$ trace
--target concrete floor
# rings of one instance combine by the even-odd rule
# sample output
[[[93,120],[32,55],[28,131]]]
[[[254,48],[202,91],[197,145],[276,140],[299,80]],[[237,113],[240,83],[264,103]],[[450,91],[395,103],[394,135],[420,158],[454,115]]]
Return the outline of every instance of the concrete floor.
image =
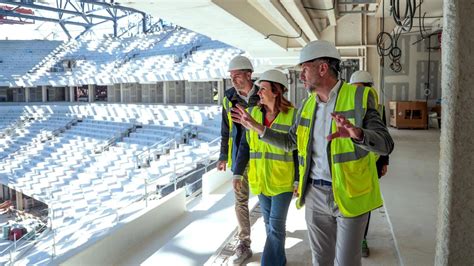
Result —
[[[385,199],[385,203],[399,248],[403,265],[434,265],[438,197],[439,147],[440,130],[436,129],[427,130],[390,130],[395,143],[395,149],[390,158],[390,163],[387,176],[381,178],[381,188]]]
[[[371,256],[363,260],[363,265],[433,265],[434,260],[438,190],[439,130],[402,130],[390,129],[395,142],[395,149],[391,156],[388,174],[381,179],[381,186],[386,206],[373,212],[368,238]],[[124,255],[123,265],[203,265],[225,265],[232,254],[236,224],[232,203],[233,197],[230,184],[226,184],[210,197],[196,201],[189,208],[189,212],[174,224],[160,233],[145,240],[141,246],[132,248],[129,254]],[[311,258],[304,219],[304,210],[295,210],[293,202],[288,215],[286,248],[288,265],[311,265]],[[247,265],[260,265],[259,261],[265,239],[265,232],[262,219],[257,207],[253,213],[252,240],[253,257],[247,261]],[[251,201],[252,206],[257,202],[255,196]]]

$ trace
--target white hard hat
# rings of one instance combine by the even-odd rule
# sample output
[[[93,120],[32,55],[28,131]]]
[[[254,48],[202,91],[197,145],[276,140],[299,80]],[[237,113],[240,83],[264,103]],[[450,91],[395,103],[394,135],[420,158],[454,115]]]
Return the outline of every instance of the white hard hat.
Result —
[[[260,86],[260,82],[265,81],[267,81],[279,83],[284,86],[283,90],[287,89],[288,87],[288,79],[285,73],[275,69],[271,69],[264,72],[256,82],[257,85]]]
[[[324,57],[338,59],[336,60],[341,60],[341,57],[335,45],[327,41],[320,40],[316,40],[309,43],[301,50],[298,65],[300,65],[305,62]]]
[[[350,83],[371,83],[373,84],[374,82],[372,77],[370,73],[366,71],[365,71],[360,70],[353,73],[350,78]]]
[[[248,70],[246,69],[253,71],[253,67],[252,64],[248,58],[244,56],[239,56],[241,55],[234,57],[230,62],[229,64],[228,71],[237,70]]]

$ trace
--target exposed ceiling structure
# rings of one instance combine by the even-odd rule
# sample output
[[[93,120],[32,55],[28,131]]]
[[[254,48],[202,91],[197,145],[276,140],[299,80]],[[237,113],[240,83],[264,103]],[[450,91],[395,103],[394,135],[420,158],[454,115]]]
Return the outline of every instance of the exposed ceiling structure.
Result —
[[[98,25],[109,24],[111,31],[111,35],[117,37],[124,33],[131,28],[136,26],[140,27],[141,32],[146,32],[149,28],[152,22],[149,15],[144,12],[128,7],[102,1],[84,0],[48,0],[40,1],[24,0],[20,1],[16,0],[0,0],[0,25],[22,25],[28,24],[32,25],[38,22],[47,22],[56,24],[60,26],[69,39],[78,38],[91,31],[96,29]],[[132,23],[133,19],[128,19],[137,14],[140,18],[138,23]],[[120,28],[119,24],[127,24]],[[16,26],[17,30],[21,26]],[[73,30],[72,28],[78,29],[80,30]],[[77,34],[72,32],[78,31]]]
[[[356,14],[371,17],[382,18],[382,6],[383,0],[177,0],[128,0],[119,4],[140,10],[168,21],[216,39],[246,51],[254,58],[258,60],[267,60],[269,65],[285,66],[294,65],[300,49],[309,42],[321,38],[326,31],[337,28],[343,16]],[[442,0],[416,0],[423,3],[422,11],[430,15],[440,15],[442,11]],[[385,17],[390,17],[390,0],[385,0]],[[400,6],[404,7],[407,0],[400,0]],[[431,18],[425,21],[426,26],[433,22]],[[336,45],[339,45],[336,39]]]
[[[131,12],[142,15],[144,19],[149,16],[181,26],[223,42],[245,51],[263,68],[279,66],[285,68],[292,66],[296,63],[300,49],[312,40],[323,39],[335,42],[344,58],[366,58],[368,46],[374,47],[376,35],[381,29],[378,19],[385,16],[387,24],[385,31],[391,32],[394,26],[391,8],[391,0],[37,0],[0,0],[0,4],[7,4],[9,10],[0,8],[0,19],[12,20],[7,15],[15,14],[20,22],[34,20],[35,14],[24,14],[20,10],[37,5],[44,5],[40,11],[58,13],[43,15],[43,21],[54,21],[59,24],[66,34],[71,38],[68,29],[69,25],[84,28],[75,37],[88,32],[93,26],[106,23],[113,24],[113,36],[118,36],[117,21]],[[442,24],[442,0],[395,0],[404,11],[408,2],[421,7],[416,12],[417,18],[413,20],[413,32],[417,32],[421,24],[429,34],[430,28],[439,28]],[[125,33],[136,24],[120,28]],[[141,27],[143,32],[147,32],[145,21]],[[26,27],[24,24],[16,27]],[[120,10],[124,14],[117,14]]]

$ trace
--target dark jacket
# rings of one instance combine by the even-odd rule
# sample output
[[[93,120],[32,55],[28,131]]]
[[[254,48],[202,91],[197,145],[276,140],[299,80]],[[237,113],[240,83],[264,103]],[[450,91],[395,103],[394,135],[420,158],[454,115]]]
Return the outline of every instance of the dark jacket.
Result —
[[[378,176],[380,179],[381,175],[382,167],[385,165],[389,165],[389,155],[381,155],[377,161],[376,164]],[[384,105],[382,105],[382,120],[385,125],[387,124],[386,121],[386,117]]]
[[[219,160],[222,161],[228,161],[228,154],[229,146],[228,148],[229,133],[230,131],[229,126],[229,122],[225,108],[223,106],[222,111],[221,134],[221,146]],[[251,107],[257,105],[260,99],[257,94],[258,88],[255,84],[254,87],[255,89],[253,95],[250,96],[248,104],[238,95],[236,89],[233,87],[225,91],[224,96],[232,102],[232,106],[236,106],[237,103],[245,108]],[[232,132],[233,141],[232,154],[232,161],[235,162],[239,151],[239,147],[241,138],[245,131],[241,125],[236,123],[232,123],[233,127]],[[234,165],[232,165],[230,170],[234,171]]]

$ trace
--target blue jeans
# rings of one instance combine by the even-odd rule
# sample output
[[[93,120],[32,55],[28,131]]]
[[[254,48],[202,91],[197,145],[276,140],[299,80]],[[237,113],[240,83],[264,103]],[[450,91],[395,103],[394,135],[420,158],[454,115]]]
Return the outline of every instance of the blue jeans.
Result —
[[[286,231],[286,223],[287,215],[292,196],[292,192],[286,192],[275,196],[266,196],[262,194],[258,195],[260,206],[264,219],[267,236],[261,260],[261,266],[269,265],[286,265],[285,243]]]

